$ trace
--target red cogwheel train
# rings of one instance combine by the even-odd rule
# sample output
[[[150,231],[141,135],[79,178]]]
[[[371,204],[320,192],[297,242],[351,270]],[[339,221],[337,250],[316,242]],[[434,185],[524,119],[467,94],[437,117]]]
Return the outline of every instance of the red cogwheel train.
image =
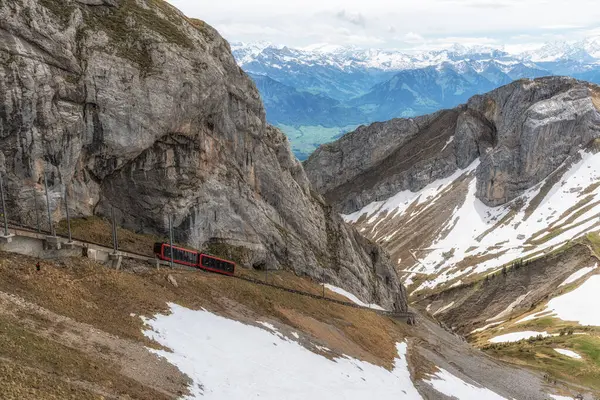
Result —
[[[171,248],[172,250],[173,262],[179,264],[225,275],[233,276],[235,271],[235,263],[233,262],[195,251],[175,246],[171,247],[168,243],[154,243],[154,252],[157,258],[166,261],[171,261]]]

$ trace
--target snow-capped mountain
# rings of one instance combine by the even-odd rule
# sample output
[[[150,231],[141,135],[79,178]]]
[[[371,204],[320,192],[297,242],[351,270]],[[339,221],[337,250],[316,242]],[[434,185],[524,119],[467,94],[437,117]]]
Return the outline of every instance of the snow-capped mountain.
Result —
[[[582,63],[600,63],[600,37],[588,38],[582,41],[571,43],[562,41],[547,43],[539,49],[527,52],[519,55],[520,58],[536,62],[576,61]]]
[[[232,51],[240,66],[255,79],[265,102],[269,122],[282,128],[289,136],[296,155],[302,159],[319,145],[332,139],[331,131],[338,135],[343,127],[386,120],[398,117],[410,117],[456,106],[475,94],[480,94],[519,79],[555,75],[565,75],[600,83],[600,37],[573,43],[559,42],[549,43],[536,50],[518,54],[511,54],[502,49],[483,46],[470,47],[455,45],[447,49],[429,51],[411,54],[389,49],[365,49],[324,44],[295,48],[267,43],[231,43]],[[301,132],[311,131],[309,136]]]
[[[233,53],[240,65],[244,67],[255,62],[277,66],[284,70],[288,65],[323,66],[328,66],[347,71],[355,69],[375,69],[385,71],[396,71],[421,68],[451,61],[474,60],[496,60],[508,62],[514,62],[519,61],[503,50],[480,46],[474,47],[468,47],[456,45],[448,49],[431,51],[412,54],[394,50],[384,49],[363,49],[356,47],[348,47],[320,44],[297,49],[284,46],[278,46],[265,42],[250,43],[246,44],[237,42],[231,45]]]

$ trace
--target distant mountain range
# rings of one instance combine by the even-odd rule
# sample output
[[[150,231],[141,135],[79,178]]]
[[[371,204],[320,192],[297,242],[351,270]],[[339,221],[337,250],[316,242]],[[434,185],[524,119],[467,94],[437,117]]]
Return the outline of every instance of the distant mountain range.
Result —
[[[239,64],[254,80],[263,98],[269,122],[283,129],[290,138],[294,152],[299,159],[304,159],[319,145],[332,140],[358,125],[400,117],[412,117],[456,106],[476,94],[481,94],[521,78],[533,78],[551,75],[566,75],[600,84],[600,37],[573,43],[558,42],[546,44],[538,50],[515,54],[488,47],[468,47],[456,45],[449,49],[410,54],[397,51],[320,45],[299,49],[265,43],[232,43],[232,51]]]

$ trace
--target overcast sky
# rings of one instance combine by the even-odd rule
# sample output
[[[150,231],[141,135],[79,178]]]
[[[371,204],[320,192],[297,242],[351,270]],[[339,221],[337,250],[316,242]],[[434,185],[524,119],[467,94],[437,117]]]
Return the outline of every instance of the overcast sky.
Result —
[[[600,6],[597,0],[379,0],[303,0],[294,2],[287,0],[168,0],[188,16],[201,19],[215,27],[228,41],[265,41],[297,47],[320,43],[409,50],[416,50],[449,47],[452,43],[503,46],[510,51],[524,50],[548,41],[561,40],[577,40],[592,36],[600,36]]]

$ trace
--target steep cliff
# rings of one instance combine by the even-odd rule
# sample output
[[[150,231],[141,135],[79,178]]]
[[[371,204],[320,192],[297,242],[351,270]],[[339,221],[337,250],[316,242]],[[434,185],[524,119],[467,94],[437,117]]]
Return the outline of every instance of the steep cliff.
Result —
[[[600,87],[568,78],[550,77],[531,80],[520,80],[481,96],[474,96],[464,106],[413,119],[398,119],[362,127],[333,143],[322,146],[306,162],[305,167],[310,180],[320,192],[342,212],[351,213],[374,201],[385,199],[403,190],[418,191],[435,180],[448,177],[457,170],[465,168],[478,158],[481,162],[476,171],[477,181],[477,197],[487,205],[494,206],[507,203],[548,176],[561,165],[576,155],[580,148],[600,136],[600,118],[598,103]]]
[[[312,189],[301,165],[292,155],[285,135],[265,123],[265,111],[255,86],[234,62],[228,44],[215,30],[200,20],[189,19],[162,0],[0,0],[0,166],[8,175],[8,207],[12,216],[28,223],[34,219],[34,192],[42,202],[42,172],[47,171],[51,188],[51,206],[57,220],[63,215],[62,192],[68,191],[73,215],[103,214],[113,206],[122,224],[164,234],[168,214],[173,214],[179,239],[197,248],[223,243],[236,246],[237,262],[257,268],[288,268],[351,290],[364,299],[389,307],[406,308],[404,292],[385,253],[348,227]]]

